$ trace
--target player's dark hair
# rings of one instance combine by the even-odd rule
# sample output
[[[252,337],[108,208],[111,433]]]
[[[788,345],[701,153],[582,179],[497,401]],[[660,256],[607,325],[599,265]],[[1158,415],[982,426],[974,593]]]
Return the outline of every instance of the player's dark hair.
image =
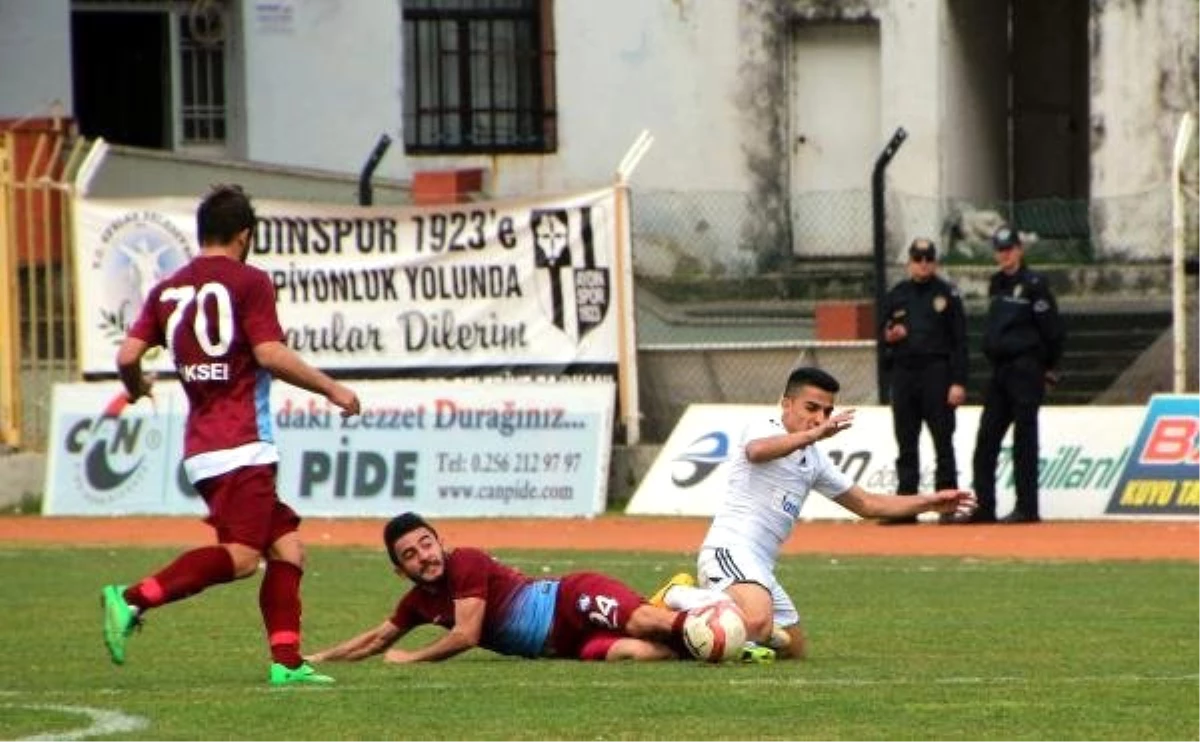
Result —
[[[226,244],[232,241],[237,234],[246,229],[250,229],[252,236],[256,225],[256,215],[248,196],[239,185],[218,185],[213,187],[201,203],[197,211],[197,235],[200,245],[219,244]]]
[[[394,565],[399,566],[400,562],[393,548],[396,541],[406,534],[419,528],[427,528],[436,538],[437,532],[419,515],[412,512],[405,512],[391,519],[386,525],[383,531],[383,538],[385,549],[390,559]]]
[[[800,367],[795,369],[790,373],[785,387],[784,396],[791,396],[799,392],[802,387],[812,386],[827,392],[835,394],[840,390],[840,385],[836,378],[827,372],[816,367]]]

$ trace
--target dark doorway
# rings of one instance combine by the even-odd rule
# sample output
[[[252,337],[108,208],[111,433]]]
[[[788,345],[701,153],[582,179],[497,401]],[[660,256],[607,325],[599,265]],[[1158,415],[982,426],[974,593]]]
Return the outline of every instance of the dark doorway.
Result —
[[[1012,191],[1011,198],[1015,201],[1047,198],[1086,199],[1089,194],[1089,3],[1085,0],[1012,0],[1012,11]]]
[[[73,90],[75,113],[81,133],[89,138],[101,136],[113,143],[160,149],[170,149],[170,110],[168,14],[161,12],[96,12],[74,11],[71,17]]]
[[[1011,0],[1011,150],[1012,218],[1020,229],[1037,233],[1041,242],[1039,251],[1046,260],[1090,259],[1094,255],[1089,214],[1090,173],[1089,66],[1088,0]]]

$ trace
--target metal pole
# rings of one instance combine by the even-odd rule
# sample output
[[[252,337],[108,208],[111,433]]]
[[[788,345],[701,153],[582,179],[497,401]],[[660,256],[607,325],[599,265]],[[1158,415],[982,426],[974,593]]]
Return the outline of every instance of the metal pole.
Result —
[[[872,174],[872,189],[875,289],[875,317],[877,326],[882,314],[887,291],[886,278],[886,226],[884,173],[887,166],[908,135],[903,127],[898,127],[885,147],[876,159]],[[877,386],[880,403],[887,404],[889,400],[884,363],[884,350],[882,340],[876,331],[876,354]]]
[[[360,206],[370,206],[373,202],[373,195],[370,182],[374,171],[385,154],[391,143],[391,138],[385,133],[380,136],[362,169],[359,179],[359,191],[358,198]]]
[[[634,317],[631,230],[631,194],[627,181],[654,141],[648,130],[642,130],[618,165],[614,177],[614,216],[616,239],[614,262],[618,325],[618,386],[619,418],[624,428],[624,445],[635,446],[640,443],[640,405],[637,366],[637,352]]]
[[[1186,112],[1178,125],[1173,153],[1171,179],[1172,197],[1172,305],[1173,331],[1173,392],[1181,395],[1186,390],[1187,352],[1187,330],[1185,261],[1186,239],[1186,218],[1182,170],[1195,123],[1191,112]]]

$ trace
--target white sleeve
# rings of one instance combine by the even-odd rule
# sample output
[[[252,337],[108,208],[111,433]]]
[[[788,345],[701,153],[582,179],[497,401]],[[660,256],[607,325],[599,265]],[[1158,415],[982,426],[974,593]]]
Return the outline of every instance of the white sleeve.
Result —
[[[836,499],[851,489],[855,485],[854,480],[845,473],[819,448],[813,445],[816,463],[816,475],[811,488],[831,499]]]

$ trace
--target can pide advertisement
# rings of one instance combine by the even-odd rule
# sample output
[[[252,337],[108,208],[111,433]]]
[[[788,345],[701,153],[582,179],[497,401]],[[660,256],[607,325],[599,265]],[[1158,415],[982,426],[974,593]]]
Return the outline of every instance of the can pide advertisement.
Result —
[[[1198,397],[1182,395],[1159,395],[1146,406],[1043,407],[1040,412],[1039,479],[1040,515],[1045,519],[1088,519],[1144,517],[1194,520],[1200,513],[1197,490]],[[680,420],[627,507],[628,514],[714,515],[723,495],[729,459],[747,423],[764,418],[778,418],[779,405],[691,405]],[[858,407],[852,427],[816,444],[859,485],[868,491],[894,492],[896,448],[889,407]],[[973,448],[981,407],[959,407],[954,442],[959,486],[970,490]],[[1011,510],[1015,499],[1011,428],[1003,443],[997,468],[997,514],[1002,516]],[[856,515],[816,492],[809,494],[798,516],[802,519],[857,519]],[[933,489],[934,451],[927,430],[922,431],[920,446],[922,492]]]
[[[362,401],[362,415],[344,419],[326,400],[282,383],[271,385],[272,432],[279,451],[278,484],[280,496],[303,516],[387,517],[408,509],[439,517],[589,516],[604,512],[616,384],[606,381],[364,382],[352,384]],[[153,403],[145,398],[113,417],[102,414],[119,384],[59,384],[54,390],[44,515],[203,514],[206,507],[185,478],[181,464],[187,401],[178,384],[166,381],[155,386]]]

